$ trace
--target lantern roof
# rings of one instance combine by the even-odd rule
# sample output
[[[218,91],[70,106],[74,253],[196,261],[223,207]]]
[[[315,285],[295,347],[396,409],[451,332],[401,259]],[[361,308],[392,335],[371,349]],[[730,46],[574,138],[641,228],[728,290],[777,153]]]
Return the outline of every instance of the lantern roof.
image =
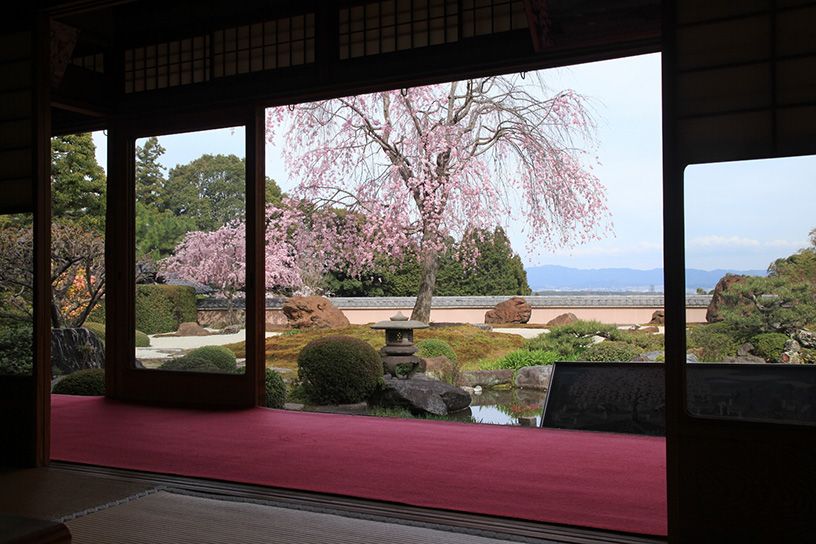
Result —
[[[376,323],[371,326],[372,329],[391,329],[402,330],[413,329],[428,328],[429,324],[416,320],[412,320],[405,316],[400,311],[388,320],[384,320]]]

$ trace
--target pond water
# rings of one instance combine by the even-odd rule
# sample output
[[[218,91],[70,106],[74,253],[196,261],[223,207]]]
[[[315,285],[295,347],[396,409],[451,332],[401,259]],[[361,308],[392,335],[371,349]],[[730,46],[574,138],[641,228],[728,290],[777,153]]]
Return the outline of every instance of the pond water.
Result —
[[[470,409],[470,415],[475,422],[486,424],[513,425],[519,425],[518,417],[536,417],[536,426],[540,426],[542,413],[547,391],[522,390],[496,391],[492,390],[485,390],[480,395],[472,394],[472,401]]]

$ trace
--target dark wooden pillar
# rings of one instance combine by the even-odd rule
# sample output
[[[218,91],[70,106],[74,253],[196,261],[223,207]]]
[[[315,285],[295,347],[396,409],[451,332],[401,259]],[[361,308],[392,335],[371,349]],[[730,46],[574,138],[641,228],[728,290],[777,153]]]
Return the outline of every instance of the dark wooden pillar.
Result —
[[[246,128],[246,200],[247,212],[246,285],[247,289],[246,310],[246,371],[248,380],[247,384],[257,404],[263,403],[265,395],[265,111],[262,107],[252,108]]]
[[[135,191],[134,187],[135,167],[134,144],[126,129],[126,123],[121,119],[113,119],[110,123],[108,133],[108,177],[105,257],[106,277],[106,295],[105,299],[106,321],[106,392],[108,397],[117,398],[122,396],[123,381],[134,357],[135,343],[134,335],[135,327],[134,295],[135,287]]]

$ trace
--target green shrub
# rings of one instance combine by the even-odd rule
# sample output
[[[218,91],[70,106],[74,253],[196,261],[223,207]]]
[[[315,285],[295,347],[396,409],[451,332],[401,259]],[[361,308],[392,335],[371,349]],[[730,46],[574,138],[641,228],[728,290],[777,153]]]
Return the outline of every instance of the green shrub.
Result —
[[[613,325],[608,325],[595,321],[577,321],[573,323],[552,328],[549,333],[543,333],[535,338],[528,340],[525,344],[525,348],[531,351],[552,351],[558,353],[560,360],[575,360],[580,358],[586,349],[593,345],[593,336],[601,336],[608,339],[616,340],[622,333]]]
[[[197,314],[195,292],[193,287],[156,284],[137,285],[135,302],[136,314],[136,328],[147,334],[167,333],[176,331],[180,323],[197,321]]]
[[[763,333],[754,336],[751,341],[754,347],[754,353],[769,362],[778,362],[784,350],[785,342],[790,338],[782,333]]]
[[[265,406],[271,408],[283,408],[286,400],[287,391],[285,383],[279,373],[272,369],[268,368],[265,371]]]
[[[33,351],[33,326],[28,323],[0,323],[0,375],[28,375],[32,373]]]
[[[690,351],[694,352],[701,361],[706,362],[721,362],[726,357],[735,355],[738,347],[738,344],[730,328],[725,323],[711,323],[713,324],[700,325],[690,328],[687,334],[687,346]]]
[[[53,389],[53,393],[58,394],[88,396],[105,395],[105,376],[104,369],[86,369],[74,372],[64,377],[57,382]]]
[[[559,360],[563,360],[557,352],[551,351],[522,349],[509,353],[504,356],[494,360],[482,361],[481,368],[486,370],[497,369],[519,369],[526,366],[549,365]]]
[[[101,342],[105,343],[106,328],[105,324],[101,323],[86,321],[83,325],[83,327],[94,333]],[[136,329],[135,334],[135,347],[150,347],[150,339],[146,334]]]
[[[165,370],[207,372],[234,373],[237,371],[237,362],[234,353],[228,349],[222,346],[204,346],[192,350],[183,356],[169,360],[161,365],[158,369]]]
[[[642,352],[656,351],[660,351],[664,350],[664,334],[657,334],[633,331],[619,331],[620,334],[616,336],[615,340],[621,341],[640,348]]]
[[[417,343],[418,350],[417,355],[421,357],[427,358],[431,357],[444,356],[453,362],[457,362],[457,356],[449,343],[443,340],[435,339],[427,339]]]
[[[347,336],[328,335],[312,341],[302,349],[298,357],[298,375],[307,396],[312,402],[323,404],[332,404],[353,403],[362,401],[372,394],[382,382],[383,366],[379,355],[369,344],[362,340]]]
[[[605,341],[594,344],[585,351],[583,356],[586,361],[599,362],[626,362],[630,361],[642,353],[642,350],[635,346],[626,342],[610,340]]]
[[[816,349],[806,348],[802,348],[800,353],[804,364],[816,364]]]

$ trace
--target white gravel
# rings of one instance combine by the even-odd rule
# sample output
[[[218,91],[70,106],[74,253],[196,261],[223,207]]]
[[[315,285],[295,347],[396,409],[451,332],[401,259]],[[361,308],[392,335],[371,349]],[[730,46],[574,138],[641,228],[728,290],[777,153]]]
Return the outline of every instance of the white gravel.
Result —
[[[180,355],[184,352],[201,346],[224,345],[245,341],[245,328],[237,333],[233,334],[216,334],[205,336],[186,336],[182,337],[166,336],[150,336],[150,347],[142,348],[136,348],[136,359],[165,359]],[[264,337],[268,338],[282,333],[277,332],[266,332]],[[209,329],[212,333],[215,329]]]
[[[535,328],[493,328],[492,332],[502,333],[509,334],[514,334],[519,335],[526,339],[534,338],[538,336],[543,333],[548,333],[550,330],[543,328],[539,329]]]

